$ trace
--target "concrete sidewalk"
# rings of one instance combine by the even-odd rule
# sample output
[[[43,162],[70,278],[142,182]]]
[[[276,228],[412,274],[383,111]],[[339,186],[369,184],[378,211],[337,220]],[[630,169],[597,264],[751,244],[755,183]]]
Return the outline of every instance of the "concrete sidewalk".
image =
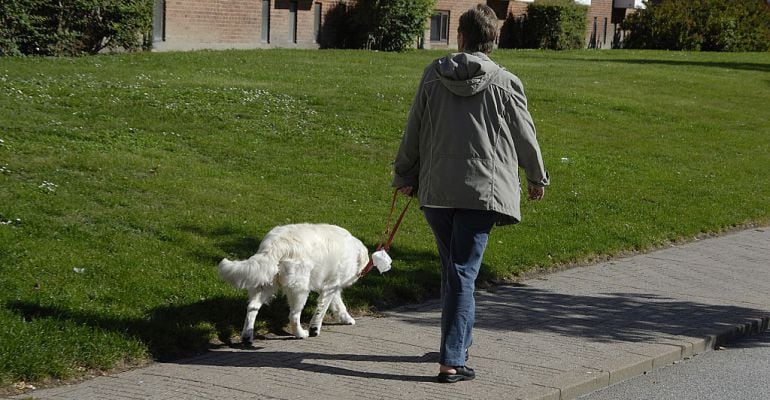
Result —
[[[75,385],[36,391],[17,398],[62,399],[387,399],[569,399],[712,348],[717,341],[767,328],[770,311],[770,229],[753,229],[615,261],[577,268],[478,294],[475,339],[469,364],[477,370],[477,380],[453,384],[435,384],[440,312],[439,304],[434,302],[392,312],[381,318],[359,318],[356,326],[325,326],[320,337],[303,340],[258,340],[252,350],[226,348],[174,363],[157,363],[145,368],[95,379]]]

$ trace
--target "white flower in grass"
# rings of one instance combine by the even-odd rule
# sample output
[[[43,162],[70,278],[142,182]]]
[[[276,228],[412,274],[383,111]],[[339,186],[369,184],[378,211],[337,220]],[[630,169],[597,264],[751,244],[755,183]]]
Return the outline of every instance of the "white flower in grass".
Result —
[[[43,181],[39,186],[39,188],[45,191],[52,192],[54,192],[58,186],[58,185],[48,181]]]

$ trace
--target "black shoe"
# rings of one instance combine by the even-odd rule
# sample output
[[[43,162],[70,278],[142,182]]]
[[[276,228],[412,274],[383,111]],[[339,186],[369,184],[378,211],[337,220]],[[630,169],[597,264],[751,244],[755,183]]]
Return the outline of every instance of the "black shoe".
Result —
[[[437,378],[438,382],[443,383],[456,383],[456,382],[473,380],[475,377],[475,373],[473,369],[462,366],[458,367],[454,367],[456,374],[443,373],[439,373]]]

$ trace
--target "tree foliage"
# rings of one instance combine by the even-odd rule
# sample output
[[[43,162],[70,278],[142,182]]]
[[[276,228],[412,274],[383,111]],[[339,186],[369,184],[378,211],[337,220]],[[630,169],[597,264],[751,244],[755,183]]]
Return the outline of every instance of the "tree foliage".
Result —
[[[120,48],[133,51],[144,46],[152,25],[152,0],[5,0],[0,3],[0,55],[67,55],[94,54],[106,48]]]
[[[765,1],[757,0],[662,0],[654,3],[647,3],[647,8],[628,16],[621,26],[629,33],[623,45],[627,48],[717,51],[770,51],[770,10]]]

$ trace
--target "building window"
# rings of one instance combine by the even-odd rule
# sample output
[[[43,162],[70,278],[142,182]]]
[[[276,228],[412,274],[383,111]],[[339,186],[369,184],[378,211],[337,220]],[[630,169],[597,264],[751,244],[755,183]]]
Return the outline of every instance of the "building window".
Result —
[[[316,42],[320,42],[320,37],[322,18],[322,3],[315,3],[314,8],[314,37]]]
[[[443,42],[448,43],[449,27],[449,11],[437,11],[431,16],[430,23],[430,42]]]
[[[297,0],[291,0],[289,6],[289,43],[297,43]]]
[[[165,41],[165,17],[166,19],[165,10],[165,0],[156,0],[154,4],[153,17],[153,41],[156,42]]]
[[[262,0],[262,15],[261,38],[261,43],[270,43],[270,0]]]

